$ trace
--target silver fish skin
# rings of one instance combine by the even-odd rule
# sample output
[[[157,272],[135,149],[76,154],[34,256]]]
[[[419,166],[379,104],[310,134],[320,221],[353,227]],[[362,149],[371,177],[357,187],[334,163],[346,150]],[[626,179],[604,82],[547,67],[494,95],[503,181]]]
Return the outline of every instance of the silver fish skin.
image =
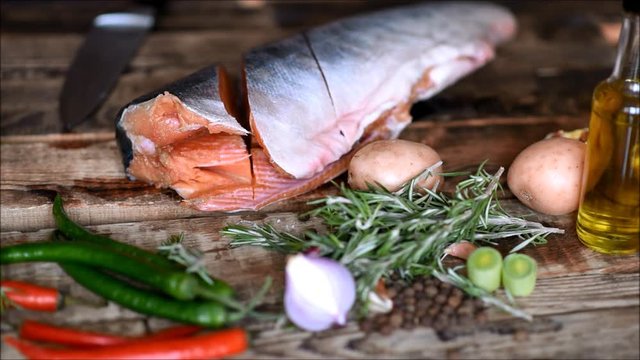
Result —
[[[226,127],[230,133],[241,135],[245,135],[249,132],[239,124],[235,117],[229,114],[221,98],[222,97],[219,90],[220,72],[224,69],[219,66],[209,66],[190,75],[167,86],[167,92],[171,93],[177,97],[182,101],[186,108],[208,120],[210,123]]]
[[[478,2],[434,2],[407,6],[349,18],[312,29],[296,36],[255,49],[245,56],[245,80],[252,132],[275,166],[296,178],[308,178],[320,172],[328,165],[350,151],[368,126],[399,105],[429,98],[481,66],[493,58],[495,46],[511,38],[516,31],[516,21],[509,11],[494,4]],[[390,122],[392,137],[396,137],[411,119]]]
[[[319,144],[306,136],[315,136],[319,131],[323,131],[322,126],[334,124],[329,119],[335,119],[335,112],[321,72],[304,36],[299,34],[274,44],[249,53],[245,56],[244,68],[250,111],[249,121],[253,135],[270,157],[278,166],[282,162],[278,152],[271,154],[272,150],[285,150],[290,152],[288,158],[300,157],[306,159],[312,159],[306,153],[321,154],[329,150],[331,153],[324,163],[333,162],[329,160],[338,158],[344,153],[328,144]],[[279,149],[273,145],[287,142],[287,149]],[[299,139],[287,139],[288,134],[302,137]],[[259,132],[253,132],[254,128]]]

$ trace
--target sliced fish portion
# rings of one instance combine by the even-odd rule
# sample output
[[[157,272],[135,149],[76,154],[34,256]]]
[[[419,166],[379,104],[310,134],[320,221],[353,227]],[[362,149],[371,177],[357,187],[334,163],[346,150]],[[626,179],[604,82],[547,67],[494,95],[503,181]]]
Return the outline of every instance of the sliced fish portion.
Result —
[[[270,158],[258,145],[251,148],[252,168],[254,179],[252,185],[242,186],[231,189],[219,189],[203,196],[186,201],[188,205],[203,211],[222,211],[259,210],[273,203],[303,194],[335,178],[346,170],[351,158],[359,148],[372,141],[389,138],[390,130],[402,115],[390,114],[384,118],[371,125],[358,143],[350,152],[344,155],[338,160],[328,165],[319,173],[309,178],[301,179],[296,179],[284,174],[271,164]]]
[[[325,120],[335,118],[334,108],[321,72],[304,36],[297,35],[260,50],[248,53],[245,58],[246,92],[250,109],[249,121],[255,138],[277,167],[284,162],[291,163],[299,161],[314,161],[318,167],[336,160],[344,153],[341,145],[332,143],[329,138],[327,143],[322,144],[316,139],[308,138],[322,132],[329,132],[334,129],[322,128],[330,124]],[[319,159],[315,156],[299,156],[308,153],[323,155],[328,151],[331,153],[323,159]],[[289,144],[285,150],[273,145],[283,142]],[[294,134],[304,139],[294,139],[282,138]],[[273,116],[283,116],[276,120]],[[288,169],[280,168],[286,173]]]
[[[304,179],[295,179],[277,170],[271,163],[269,158],[263,150],[256,146],[251,152],[254,181],[252,185],[237,187],[227,191],[221,190],[187,201],[190,206],[203,211],[224,211],[259,210],[266,206],[281,200],[288,199],[305,193],[336,177],[346,169],[350,157],[345,157],[329,165],[320,173],[310,178]]]
[[[258,139],[275,166],[296,178],[308,178],[322,171],[325,167],[350,151],[368,126],[394,107],[430,97],[491,59],[494,54],[492,47],[512,36],[515,30],[515,20],[509,12],[495,5],[476,2],[463,3],[441,2],[409,6],[346,19],[313,29],[289,39],[252,50],[245,58],[245,80],[252,132]],[[410,119],[394,128],[395,137]]]
[[[251,184],[252,178],[249,154],[242,136],[248,133],[233,116],[237,111],[234,106],[235,97],[223,68],[212,66],[199,71],[157,91],[135,100],[121,111],[117,123],[117,134],[127,174],[130,178],[152,183],[159,187],[174,188],[182,198],[191,198],[215,189]]]

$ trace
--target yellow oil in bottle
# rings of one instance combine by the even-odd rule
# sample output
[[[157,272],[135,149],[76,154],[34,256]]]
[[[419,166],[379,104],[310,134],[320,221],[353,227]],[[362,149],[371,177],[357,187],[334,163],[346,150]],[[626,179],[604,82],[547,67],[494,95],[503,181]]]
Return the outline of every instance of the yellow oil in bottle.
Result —
[[[640,205],[640,81],[632,79],[617,79],[600,83],[594,93],[587,145],[581,202],[577,222],[577,232],[581,241],[590,248],[603,253],[614,254],[632,254],[639,251]]]
[[[640,222],[639,206],[640,202],[640,1],[623,0],[624,13],[615,65],[611,76],[596,87],[593,97],[580,201],[576,229],[580,240],[587,246],[599,252],[610,254],[633,254],[639,252]]]

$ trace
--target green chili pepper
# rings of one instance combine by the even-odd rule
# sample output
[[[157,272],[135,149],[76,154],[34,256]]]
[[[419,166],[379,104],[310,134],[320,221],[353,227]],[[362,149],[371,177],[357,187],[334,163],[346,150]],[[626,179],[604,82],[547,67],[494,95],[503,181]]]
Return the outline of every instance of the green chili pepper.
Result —
[[[181,265],[158,254],[144,250],[135,246],[114,240],[106,236],[92,233],[69,218],[64,210],[61,195],[56,195],[53,205],[53,211],[54,219],[58,229],[68,238],[72,240],[78,240],[96,243],[109,247],[128,256],[136,258],[144,262],[147,262],[159,267],[170,269],[178,269],[183,267]]]
[[[69,263],[59,264],[65,272],[77,282],[92,292],[129,309],[149,315],[161,317],[177,321],[209,327],[219,327],[238,320],[242,316],[238,313],[229,313],[220,303],[209,301],[184,301],[172,299],[150,292],[139,289],[89,266]]]
[[[224,286],[213,284],[209,284],[205,282],[198,276],[184,272],[184,267],[180,270],[168,270],[174,274],[176,271],[186,276],[191,276],[198,283],[193,287],[193,291],[197,297],[218,302],[228,307],[238,310],[245,309],[242,305],[233,298],[233,291],[231,287],[225,283],[221,282]],[[63,241],[69,241],[58,229],[52,233],[51,239],[58,242]],[[79,241],[78,243],[86,243],[95,246],[102,246],[99,244]],[[104,251],[113,252],[113,249],[107,247]],[[133,260],[139,260],[137,257]]]
[[[64,234],[67,239],[83,241],[100,244],[113,250],[143,262],[149,263],[157,267],[173,270],[182,270],[186,269],[182,265],[170,260],[163,256],[126,243],[120,242],[103,235],[95,234],[89,231],[69,218],[64,210],[63,203],[61,196],[57,194],[54,200],[53,207],[53,214],[58,230]],[[199,286],[203,297],[214,300],[233,297],[234,291],[230,285],[219,279],[213,279],[213,283],[209,284],[200,278],[198,278]]]
[[[41,242],[27,243],[3,247],[0,256],[0,263],[5,264],[24,262],[36,262],[47,261],[63,263],[68,262],[78,263],[102,268],[116,272],[156,288],[178,299],[185,300],[192,299],[198,294],[198,282],[194,275],[177,271],[169,271],[151,266],[119,253],[111,251],[102,246],[86,242],[55,242]]]

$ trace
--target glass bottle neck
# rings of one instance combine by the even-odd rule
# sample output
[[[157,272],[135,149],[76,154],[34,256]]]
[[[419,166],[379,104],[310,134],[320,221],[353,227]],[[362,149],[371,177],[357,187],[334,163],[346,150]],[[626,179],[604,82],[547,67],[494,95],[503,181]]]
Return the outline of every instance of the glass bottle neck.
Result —
[[[640,14],[627,12],[624,15],[619,40],[616,60],[613,72],[610,78],[615,79],[633,79],[638,80],[640,77]]]

